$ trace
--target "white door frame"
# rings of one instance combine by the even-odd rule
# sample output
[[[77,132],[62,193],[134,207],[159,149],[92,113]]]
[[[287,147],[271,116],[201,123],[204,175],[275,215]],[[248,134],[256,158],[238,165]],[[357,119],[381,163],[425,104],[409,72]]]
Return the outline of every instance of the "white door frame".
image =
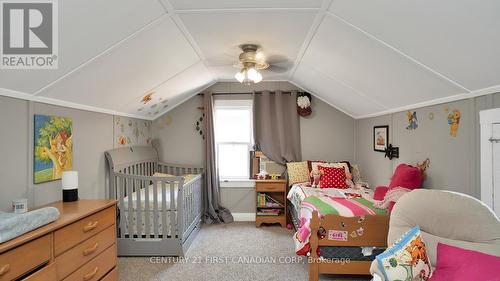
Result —
[[[481,160],[481,200],[487,205],[492,208],[494,207],[493,172],[493,146],[490,140],[493,135],[493,124],[500,123],[500,107],[495,109],[492,109],[480,111],[480,118],[481,134],[480,138]],[[500,206],[496,206],[497,210],[494,210],[498,213]],[[500,194],[496,195],[500,197]]]

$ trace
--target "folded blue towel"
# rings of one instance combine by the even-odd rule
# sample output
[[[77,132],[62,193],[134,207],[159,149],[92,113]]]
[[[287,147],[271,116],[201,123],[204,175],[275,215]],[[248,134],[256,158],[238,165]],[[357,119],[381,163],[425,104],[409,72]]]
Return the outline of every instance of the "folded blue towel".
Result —
[[[40,227],[54,221],[58,218],[60,214],[58,209],[53,207],[47,207],[21,214],[10,213],[0,212],[0,243],[10,240],[30,231]]]

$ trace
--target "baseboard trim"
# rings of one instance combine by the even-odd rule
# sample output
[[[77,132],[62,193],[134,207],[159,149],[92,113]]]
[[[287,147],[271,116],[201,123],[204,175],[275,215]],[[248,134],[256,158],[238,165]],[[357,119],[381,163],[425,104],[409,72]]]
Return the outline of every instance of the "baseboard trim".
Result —
[[[255,213],[232,213],[235,222],[236,221],[255,221]]]

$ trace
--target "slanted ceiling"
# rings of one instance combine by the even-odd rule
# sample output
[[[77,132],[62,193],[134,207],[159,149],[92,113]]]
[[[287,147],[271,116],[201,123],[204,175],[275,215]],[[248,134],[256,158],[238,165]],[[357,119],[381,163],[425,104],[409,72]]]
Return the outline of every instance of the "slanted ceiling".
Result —
[[[211,0],[81,0],[77,1],[59,1],[59,68],[55,70],[0,70],[0,94],[83,109],[148,119],[154,119],[210,85],[220,81],[232,81],[236,69],[231,66],[236,60],[239,51],[237,46],[243,43],[259,43],[268,57],[278,57],[288,60],[289,71],[278,73],[263,72],[264,80],[278,80],[289,81],[308,91],[355,118],[360,118],[500,91],[500,0],[413,0],[409,1],[381,0],[337,0],[333,1],[311,0]],[[142,102],[143,96],[152,93],[150,102]]]

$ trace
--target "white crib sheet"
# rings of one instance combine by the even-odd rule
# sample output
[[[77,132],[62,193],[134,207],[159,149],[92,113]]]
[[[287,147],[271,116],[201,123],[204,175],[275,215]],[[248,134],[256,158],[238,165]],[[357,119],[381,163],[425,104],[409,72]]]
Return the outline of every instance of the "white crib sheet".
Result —
[[[146,189],[148,193],[149,208],[151,212],[154,210],[154,188],[152,184],[148,188],[144,188],[140,190],[140,206],[141,210],[146,210]],[[132,193],[130,200],[129,200],[129,196],[125,196],[123,200],[124,205],[122,209],[127,212],[129,208],[129,201],[131,202],[132,206],[132,210],[137,211],[137,200],[138,196],[137,191]],[[163,206],[163,201],[161,184],[158,184],[157,189],[157,198],[158,210],[162,210]],[[166,184],[165,189],[166,193],[165,198],[166,196],[166,209],[170,211],[170,206],[171,188],[170,184]],[[190,184],[199,175],[193,174],[188,174],[183,176],[185,179],[184,186]],[[177,200],[177,187],[178,185],[177,182],[174,186],[174,196],[176,202]]]

